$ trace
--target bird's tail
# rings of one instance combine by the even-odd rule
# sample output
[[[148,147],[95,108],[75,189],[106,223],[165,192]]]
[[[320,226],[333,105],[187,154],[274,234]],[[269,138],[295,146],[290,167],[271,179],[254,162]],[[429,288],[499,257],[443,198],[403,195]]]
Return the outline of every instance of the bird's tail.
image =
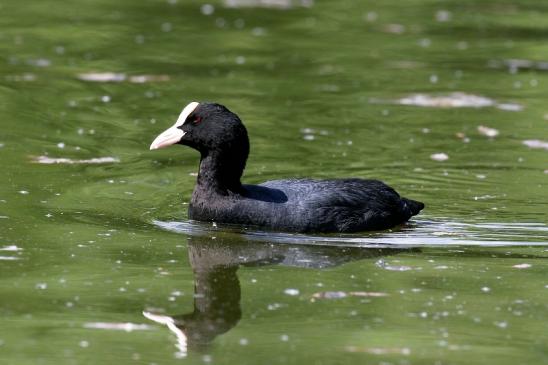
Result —
[[[411,216],[417,215],[425,206],[422,202],[417,201],[405,198],[401,198],[404,204],[404,210],[408,210]]]

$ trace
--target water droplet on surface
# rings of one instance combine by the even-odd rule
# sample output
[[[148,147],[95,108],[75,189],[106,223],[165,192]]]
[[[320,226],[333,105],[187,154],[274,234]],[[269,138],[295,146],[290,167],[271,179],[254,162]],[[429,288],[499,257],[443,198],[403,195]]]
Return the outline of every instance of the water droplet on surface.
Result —
[[[481,125],[477,127],[478,132],[482,135],[486,136],[490,138],[493,138],[499,135],[499,131],[497,129],[488,127],[486,126]]]
[[[452,16],[451,12],[446,10],[438,10],[435,15],[435,17],[436,21],[441,22],[447,22],[451,20]]]
[[[404,33],[406,29],[404,25],[398,24],[387,24],[383,27],[383,31],[387,33],[398,34],[402,34]]]
[[[494,324],[498,327],[502,329],[504,329],[508,327],[508,323],[505,321],[500,321],[498,322],[494,322]]]
[[[214,6],[211,4],[203,4],[200,9],[201,13],[204,15],[208,16],[213,14],[215,10]]]
[[[252,29],[252,35],[257,37],[266,35],[266,30],[264,28],[260,27],[256,27]]]
[[[290,288],[288,288],[284,290],[284,292],[285,294],[291,296],[296,296],[300,293],[298,289]]]
[[[459,41],[457,44],[457,49],[461,50],[465,50],[468,49],[469,45],[468,47],[468,42],[464,41]],[[459,77],[460,79],[460,76],[456,76]],[[461,72],[462,74],[462,71]]]
[[[139,44],[143,44],[145,41],[145,37],[142,35],[139,35],[135,36],[135,43]]]
[[[424,48],[425,48],[429,47],[431,44],[431,40],[427,38],[422,38],[424,39],[419,40],[418,45]]]
[[[234,25],[237,29],[241,29],[244,28],[245,24],[245,21],[243,19],[239,18],[234,21]]]
[[[268,304],[267,307],[268,310],[273,311],[278,309],[282,307],[283,306],[279,303],[271,303],[273,304]]]
[[[378,18],[378,14],[376,12],[372,11],[366,13],[364,17],[365,20],[369,22],[375,22]]]
[[[226,24],[226,20],[223,18],[217,18],[215,21],[216,26],[220,28],[224,28]]]
[[[447,154],[443,153],[436,153],[431,155],[430,154],[430,158],[435,161],[445,161],[449,159],[449,157]]]
[[[40,58],[36,59],[31,59],[27,60],[27,64],[37,67],[47,67],[51,65],[51,61],[47,59],[43,58]]]

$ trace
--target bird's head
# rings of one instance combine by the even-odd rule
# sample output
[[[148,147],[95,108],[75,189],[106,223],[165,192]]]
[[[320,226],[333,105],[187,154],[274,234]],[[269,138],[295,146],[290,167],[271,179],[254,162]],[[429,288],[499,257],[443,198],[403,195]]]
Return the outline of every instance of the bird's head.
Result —
[[[247,132],[243,124],[238,116],[220,104],[191,102],[184,108],[174,125],[169,128],[156,137],[150,146],[151,150],[162,148],[175,144],[180,144],[189,146],[199,151],[204,155],[213,152],[230,155],[234,153],[239,154],[243,154],[244,159],[247,158],[249,147]]]

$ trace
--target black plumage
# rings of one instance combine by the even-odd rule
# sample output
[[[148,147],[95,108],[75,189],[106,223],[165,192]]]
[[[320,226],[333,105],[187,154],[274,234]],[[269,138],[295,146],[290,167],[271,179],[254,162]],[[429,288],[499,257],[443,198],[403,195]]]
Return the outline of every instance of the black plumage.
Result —
[[[179,121],[170,129],[182,135],[178,142],[173,136],[168,143],[162,143],[162,134],[153,142],[152,149],[175,143],[186,145],[198,150],[201,154],[200,167],[196,184],[189,207],[189,218],[202,221],[260,226],[268,229],[298,232],[350,232],[387,229],[405,222],[425,208],[423,203],[401,197],[395,190],[378,180],[366,180],[357,178],[320,180],[304,179],[289,179],[268,181],[259,185],[245,185],[240,182],[249,152],[249,142],[247,132],[239,117],[222,105],[211,103],[195,103],[190,113],[183,111]]]

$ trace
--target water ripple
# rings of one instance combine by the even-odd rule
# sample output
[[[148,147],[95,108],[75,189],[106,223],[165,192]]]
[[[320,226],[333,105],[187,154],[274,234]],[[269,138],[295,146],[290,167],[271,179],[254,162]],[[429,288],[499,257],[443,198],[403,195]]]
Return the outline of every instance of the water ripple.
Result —
[[[176,233],[197,236],[225,233],[238,234],[249,240],[276,243],[330,246],[371,247],[425,247],[458,246],[548,246],[548,225],[541,223],[505,223],[499,222],[471,223],[437,220],[418,220],[394,230],[383,232],[373,232],[357,234],[321,235],[310,235],[293,233],[271,232],[254,229],[243,229],[239,227],[224,225],[220,228],[214,225],[192,221],[181,222],[156,220],[152,223],[162,229]]]

